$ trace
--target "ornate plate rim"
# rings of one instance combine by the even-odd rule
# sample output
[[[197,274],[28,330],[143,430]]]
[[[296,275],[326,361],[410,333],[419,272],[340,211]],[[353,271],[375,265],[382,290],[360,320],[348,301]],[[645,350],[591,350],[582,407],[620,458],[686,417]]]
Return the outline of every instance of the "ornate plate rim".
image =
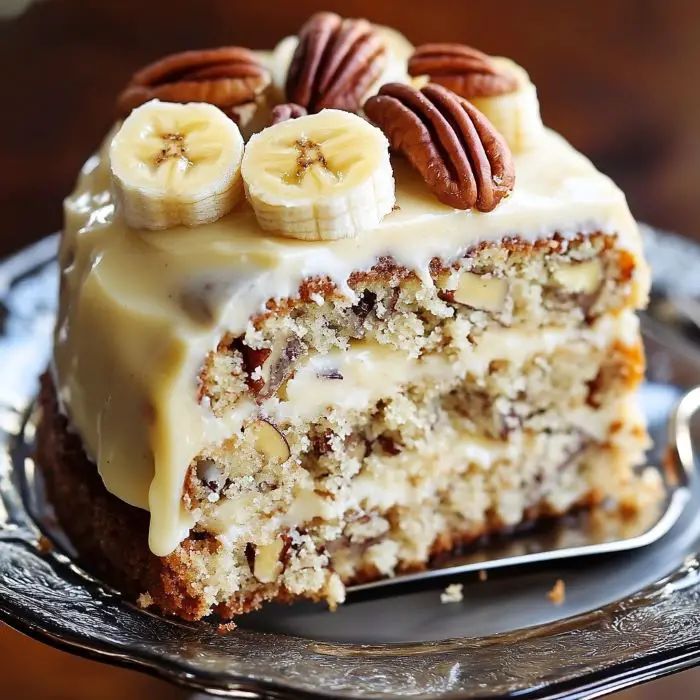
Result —
[[[593,611],[551,623],[487,637],[377,646],[346,644],[332,645],[294,637],[284,637],[284,649],[270,642],[273,635],[241,629],[234,644],[238,667],[223,673],[183,662],[182,645],[195,644],[212,652],[218,650],[214,628],[163,620],[161,627],[177,630],[178,656],[165,654],[155,639],[150,649],[111,638],[106,630],[88,637],[77,623],[71,630],[62,617],[61,624],[43,615],[49,605],[48,592],[61,596],[60,584],[67,585],[76,598],[70,600],[70,611],[77,620],[89,604],[113,605],[112,613],[132,618],[155,617],[139,611],[73,565],[61,551],[43,549],[40,533],[24,508],[13,474],[8,425],[17,427],[23,407],[6,402],[0,406],[0,432],[5,448],[0,456],[0,619],[15,629],[54,646],[85,657],[143,671],[189,688],[231,697],[332,698],[388,698],[406,694],[426,700],[468,698],[518,697],[531,699],[594,697],[695,665],[700,661],[700,564],[694,556],[688,557],[672,574],[630,596]],[[577,656],[593,655],[586,670],[573,666],[556,668],[559,675],[528,682],[526,676],[501,678],[501,685],[490,685],[475,694],[449,675],[463,661],[478,665],[483,655],[496,646],[508,652],[512,666],[521,671],[533,659],[551,652],[552,644]],[[624,630],[639,611],[654,608],[659,631],[666,630],[671,619],[683,623],[662,649],[628,649],[615,657],[597,658],[597,649],[610,630]],[[0,265],[0,296],[8,294],[14,282],[51,263],[55,256],[56,235],[27,248]],[[324,690],[308,683],[309,667],[329,659],[345,664],[345,677],[359,671],[389,683],[379,690],[360,687],[364,681],[357,675],[355,685],[340,684]],[[399,668],[392,678],[392,667],[401,666],[399,660],[410,662],[414,676],[439,667],[447,670],[422,688],[407,686]],[[244,672],[245,663],[255,660],[249,642],[264,641],[267,666]],[[270,672],[269,654],[278,654],[285,665]],[[43,577],[43,588],[32,590],[32,576]],[[582,630],[591,637],[587,640],[571,640]]]

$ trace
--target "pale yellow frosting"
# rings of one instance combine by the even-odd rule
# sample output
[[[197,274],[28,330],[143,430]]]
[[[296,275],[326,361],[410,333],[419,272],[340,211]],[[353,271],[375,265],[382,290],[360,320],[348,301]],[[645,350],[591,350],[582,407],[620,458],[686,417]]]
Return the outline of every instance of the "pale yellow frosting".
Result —
[[[109,171],[102,155],[93,156],[84,166],[74,193],[65,202],[65,227],[60,254],[62,277],[60,309],[55,338],[54,372],[62,407],[96,464],[108,490],[126,502],[151,511],[150,546],[155,555],[168,555],[186,535],[193,521],[181,503],[183,480],[192,459],[207,445],[215,444],[234,434],[255,411],[283,411],[273,403],[260,407],[245,401],[223,421],[214,417],[207,405],[197,402],[197,377],[206,353],[214,349],[225,330],[239,335],[268,299],[295,296],[303,279],[321,274],[330,277],[342,292],[352,297],[347,281],[352,271],[369,269],[379,256],[389,255],[432,285],[428,270],[431,258],[456,259],[475,243],[514,234],[531,240],[557,232],[566,236],[594,230],[618,234],[619,244],[641,258],[639,234],[620,190],[559,136],[546,131],[536,148],[515,155],[516,184],[511,196],[490,213],[454,210],[438,202],[415,173],[402,160],[394,162],[398,209],[387,216],[379,227],[350,240],[330,242],[295,241],[262,232],[246,202],[218,222],[193,229],[177,228],[161,232],[129,230],[115,209],[110,193]],[[316,404],[333,402],[335,388],[304,390],[304,370],[289,391],[313,397]],[[636,289],[640,297],[646,293],[647,280],[639,278]],[[377,359],[370,353],[357,361],[372,363]],[[353,397],[364,394],[359,383]]]

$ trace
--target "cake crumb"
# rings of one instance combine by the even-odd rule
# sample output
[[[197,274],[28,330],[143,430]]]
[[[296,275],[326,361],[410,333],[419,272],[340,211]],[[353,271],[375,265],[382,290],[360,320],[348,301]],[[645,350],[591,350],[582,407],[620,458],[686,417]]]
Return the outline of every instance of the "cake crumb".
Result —
[[[53,549],[53,544],[45,535],[40,535],[38,539],[38,548],[41,553],[45,554],[50,553]]]
[[[485,570],[480,570],[478,573],[478,578],[480,582],[484,582],[488,580],[488,572]]]
[[[232,632],[236,629],[236,624],[232,620],[228,622],[219,624],[217,627],[217,633],[220,635],[225,635]]]
[[[561,579],[557,579],[557,580],[552,588],[548,593],[547,596],[551,602],[555,605],[562,605],[565,601],[565,582]]]
[[[339,604],[341,604],[345,601],[346,593],[345,587],[337,573],[333,572],[327,580],[325,591],[326,599],[330,611],[335,612]]]
[[[457,603],[463,601],[463,584],[449,584],[439,597],[442,604]]]
[[[153,599],[150,593],[147,591],[138,595],[137,604],[140,608],[145,609],[152,606],[154,603]]]

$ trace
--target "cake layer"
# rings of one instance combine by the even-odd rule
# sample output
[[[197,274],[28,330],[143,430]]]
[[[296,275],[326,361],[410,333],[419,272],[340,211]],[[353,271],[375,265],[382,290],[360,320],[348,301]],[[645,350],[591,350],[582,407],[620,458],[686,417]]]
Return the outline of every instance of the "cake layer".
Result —
[[[637,410],[634,392],[642,376],[643,362],[636,317],[631,309],[615,310],[593,319],[529,329],[525,319],[508,329],[491,319],[476,333],[443,338],[439,352],[414,356],[407,349],[365,340],[351,341],[345,349],[309,353],[294,360],[294,370],[272,395],[258,404],[284,445],[283,456],[274,457],[244,431],[204,450],[191,465],[186,483],[186,505],[196,523],[192,533],[210,542],[196,578],[187,578],[205,605],[233,615],[246,610],[247,600],[289,595],[325,598],[332,604],[342,599],[342,584],[425,566],[435,554],[489,532],[516,525],[536,514],[561,514],[580,504],[596,503],[607,498],[632,512],[655,499],[661,485],[652,473],[638,478],[632,468],[642,462],[647,442],[643,420]],[[249,392],[219,413],[223,424],[250,399]],[[304,326],[302,312],[294,321]]]
[[[363,376],[375,366],[367,350],[373,347],[398,361],[401,352],[408,372],[424,371],[435,366],[436,356],[443,356],[457,374],[481,372],[495,356],[497,343],[509,344],[516,356],[532,344],[556,342],[552,334],[582,327],[583,332],[605,313],[618,314],[638,302],[634,296],[635,263],[628,253],[615,247],[615,237],[596,234],[567,241],[557,237],[531,244],[520,241],[483,244],[445,270],[435,259],[431,268],[436,285],[426,288],[404,268],[384,262],[366,273],[354,273],[349,284],[359,301],[355,302],[313,283],[306,285],[300,298],[278,301],[250,323],[244,335],[235,338],[228,334],[206,361],[200,375],[202,398],[209,401],[215,414],[220,417],[240,399],[254,394],[263,414],[279,410],[276,402],[268,402],[282,386],[286,392],[298,386],[307,365],[318,366],[317,389],[344,395],[351,382],[359,386],[369,382]],[[335,375],[349,350],[366,371],[345,360],[354,382]],[[628,319],[628,338],[638,331]],[[492,332],[492,340],[481,338],[485,331]],[[335,376],[336,382],[321,381]]]
[[[268,396],[264,391],[278,382],[268,378],[253,403],[251,396],[256,394],[249,387],[251,373],[247,373],[235,350],[227,346],[211,357],[206,366],[203,379],[203,401],[210,401],[223,426],[233,431],[240,422],[242,412],[260,413],[280,427],[312,421],[327,410],[361,410],[374,403],[378,397],[403,391],[410,384],[427,383],[437,387],[453,384],[466,376],[483,377],[494,362],[504,362],[516,368],[524,365],[526,360],[537,355],[547,354],[560,347],[582,347],[605,348],[615,340],[626,346],[637,343],[638,321],[633,312],[627,310],[615,315],[604,316],[584,327],[541,326],[536,332],[492,324],[482,329],[462,328],[459,317],[450,316],[441,337],[441,351],[416,356],[386,344],[365,340],[351,340],[342,347],[320,352],[309,350],[299,341],[299,356],[293,361],[286,358],[284,372],[279,372],[281,381]],[[270,354],[269,359],[254,369],[262,376],[274,370],[274,355]]]

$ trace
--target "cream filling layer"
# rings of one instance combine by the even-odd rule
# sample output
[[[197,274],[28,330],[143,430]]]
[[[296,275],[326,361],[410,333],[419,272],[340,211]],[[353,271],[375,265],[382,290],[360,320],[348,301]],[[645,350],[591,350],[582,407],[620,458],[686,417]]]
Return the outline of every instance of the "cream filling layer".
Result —
[[[430,354],[420,357],[408,357],[405,353],[387,346],[362,341],[354,343],[346,350],[335,350],[324,355],[317,354],[301,362],[285,386],[285,399],[269,399],[261,405],[263,412],[277,424],[294,424],[313,420],[327,411],[347,412],[361,410],[373,405],[380,399],[400,393],[409,384],[421,384],[427,381],[436,385],[451,384],[469,374],[478,377],[486,374],[493,360],[506,360],[517,368],[536,355],[547,355],[564,346],[580,345],[593,348],[606,348],[616,339],[626,345],[634,345],[638,336],[639,324],[635,313],[628,311],[616,316],[603,316],[591,326],[579,328],[545,327],[535,333],[500,327],[488,329],[477,338],[474,344],[463,344],[458,356],[449,358],[441,354]]]
[[[330,242],[294,241],[261,232],[246,202],[217,222],[194,229],[176,228],[162,232],[137,231],[126,227],[111,198],[108,170],[103,154],[91,158],[84,168],[75,191],[65,202],[65,227],[59,256],[62,272],[59,316],[55,336],[54,374],[61,404],[108,488],[115,496],[151,512],[150,546],[155,555],[169,554],[186,535],[193,521],[180,502],[186,468],[203,447],[230,429],[228,421],[218,421],[197,400],[196,378],[204,356],[215,347],[224,332],[243,333],[250,317],[261,311],[269,298],[296,297],[300,283],[310,277],[327,276],[351,299],[354,295],[347,282],[352,271],[369,269],[379,257],[389,255],[431,286],[429,267],[433,256],[451,262],[477,243],[514,235],[533,240],[556,233],[566,236],[595,231],[617,234],[619,246],[630,251],[639,262],[633,303],[642,303],[648,284],[637,228],[620,190],[556,134],[547,131],[535,148],[515,155],[516,185],[511,195],[489,214],[451,209],[436,200],[416,174],[401,159],[394,162],[398,206],[379,226],[355,239]]]
[[[639,323],[635,313],[628,311],[616,316],[604,316],[589,327],[570,329],[555,327],[542,328],[537,334],[502,328],[488,329],[454,361],[441,354],[409,359],[404,353],[373,343],[358,342],[348,350],[314,356],[296,370],[286,387],[287,400],[269,399],[259,407],[248,404],[248,416],[238,410],[215,423],[223,438],[240,428],[241,420],[249,419],[259,410],[279,426],[302,424],[334,411],[341,413],[370,410],[380,398],[387,399],[403,393],[407,386],[429,382],[446,390],[468,374],[479,377],[487,373],[491,361],[507,359],[517,369],[536,356],[546,356],[562,348],[605,349],[616,341],[628,346],[637,342]],[[527,445],[474,436],[456,424],[426,446],[419,456],[410,451],[383,460],[380,465],[357,476],[341,497],[331,500],[317,494],[313,478],[307,473],[287,511],[269,518],[266,528],[271,537],[279,528],[297,528],[316,517],[332,521],[351,509],[384,511],[395,505],[405,506],[422,501],[444,486],[447,475],[462,472],[471,465],[487,471],[499,460],[514,462],[527,459]],[[242,537],[259,528],[259,493],[247,493],[230,500],[218,501],[215,514],[205,521],[206,528],[231,540]],[[634,405],[634,397],[624,396],[601,409],[578,407],[570,412],[570,424],[599,441],[606,438],[612,422],[627,416]],[[329,368],[343,375],[343,380],[322,378]],[[415,475],[420,476],[421,487],[415,487]],[[429,460],[432,466],[426,471],[423,467]]]
[[[262,509],[259,494],[245,494],[230,500],[220,500],[214,512],[202,522],[207,530],[220,536],[223,542],[261,538],[271,541],[283,530],[298,528],[315,519],[331,523],[343,521],[349,511],[385,513],[393,507],[420,507],[440,493],[454,486],[460,475],[471,469],[486,473],[498,463],[516,464],[526,471],[538,468],[543,457],[536,444],[543,436],[524,435],[517,441],[500,441],[471,434],[458,425],[442,426],[440,432],[420,449],[407,450],[395,456],[384,456],[380,461],[370,462],[343,490],[332,498],[316,493],[312,476],[307,474],[284,512],[270,514]],[[600,409],[580,406],[569,414],[570,426],[598,441],[608,440],[612,424],[620,420],[626,426],[643,426],[644,422],[637,408],[636,396],[626,393]],[[547,459],[563,461],[568,457],[555,442],[550,447],[556,454],[547,453]],[[518,484],[510,484],[515,499],[522,499]],[[645,444],[639,441],[640,455],[629,455],[630,460],[640,457]],[[519,510],[510,524],[519,522]]]

